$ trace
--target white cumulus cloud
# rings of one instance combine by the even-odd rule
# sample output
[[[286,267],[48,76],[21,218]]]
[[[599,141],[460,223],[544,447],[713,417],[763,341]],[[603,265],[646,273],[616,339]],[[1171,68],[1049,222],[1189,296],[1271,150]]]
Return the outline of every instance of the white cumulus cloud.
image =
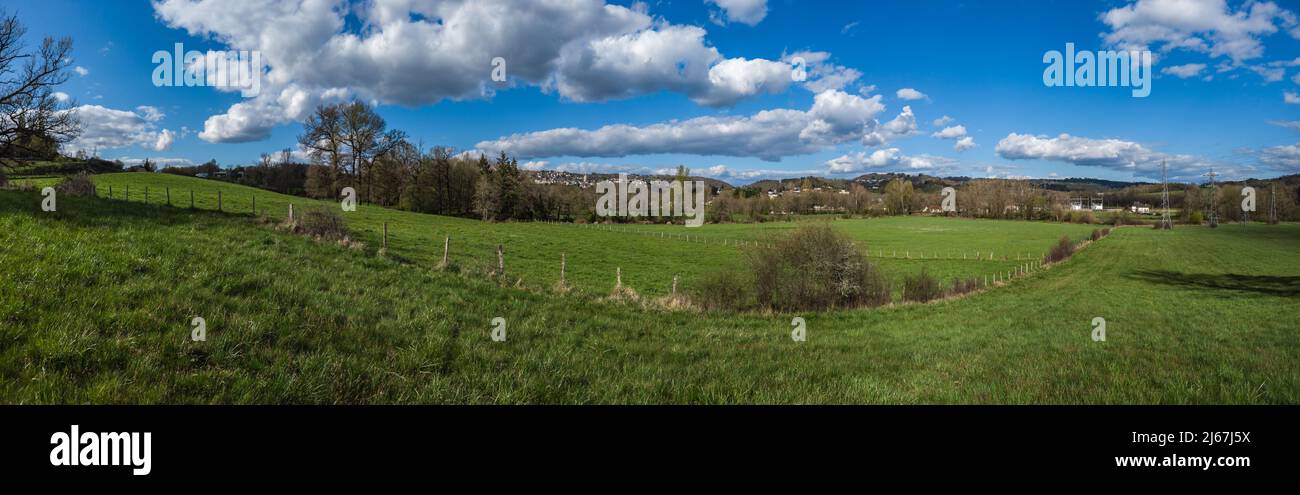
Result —
[[[926,99],[927,95],[913,88],[903,88],[896,91],[896,97],[905,100],[917,100]]]
[[[628,7],[607,4],[602,0],[533,1],[491,0],[450,0],[438,2],[391,0],[345,3],[329,0],[158,0],[152,3],[157,17],[169,27],[181,29],[194,36],[214,39],[232,50],[260,50],[265,67],[261,95],[232,105],[224,113],[209,117],[198,137],[210,142],[240,142],[266,139],[274,126],[302,119],[316,104],[353,97],[382,104],[417,106],[446,100],[490,98],[498,90],[521,85],[535,86],[571,101],[590,102],[620,99],[663,91],[679,92],[702,106],[727,107],[754,95],[784,91],[793,83],[789,62],[757,58],[727,58],[707,41],[704,28],[673,24],[649,14],[647,5],[639,2]],[[766,2],[726,2],[717,2],[735,22],[756,21]],[[825,72],[826,86],[840,85],[857,75],[830,67]],[[508,82],[491,82],[493,58],[504,58]],[[824,77],[812,74],[810,83]]]
[[[1264,49],[1261,39],[1278,31],[1280,27],[1296,27],[1296,14],[1269,1],[1240,2],[1237,9],[1232,9],[1225,0],[1139,0],[1133,3],[1109,10],[1101,15],[1101,21],[1111,29],[1102,34],[1107,46],[1123,50],[1158,50],[1164,52],[1183,50],[1205,53],[1213,57],[1228,57],[1235,66],[1263,55]],[[1291,31],[1292,36],[1300,37],[1297,31]]]
[[[832,90],[815,95],[812,107],[807,111],[788,109],[765,110],[746,117],[723,117],[707,116],[642,126],[619,124],[609,125],[592,130],[561,128],[513,135],[478,143],[476,150],[491,155],[503,152],[525,159],[564,156],[591,157],[618,157],[630,155],[674,153],[752,157],[773,161],[789,156],[813,153],[837,144],[858,140],[878,126],[873,117],[885,109],[878,95],[868,98]]]
[[[972,137],[967,136],[957,140],[954,144],[954,151],[961,152],[973,148],[977,146]]]
[[[899,171],[915,173],[921,172],[934,173],[944,170],[948,170],[955,166],[956,162],[950,158],[927,155],[910,156],[905,155],[897,148],[884,148],[869,152],[863,151],[844,155],[827,161],[825,165],[830,173],[839,174],[869,172]]]
[[[767,14],[766,0],[705,0],[706,3],[718,6],[723,11],[721,16],[711,12],[711,18],[715,23],[724,24],[728,22],[737,22],[751,26],[755,26],[765,18]]]
[[[1164,68],[1161,72],[1165,74],[1169,74],[1184,79],[1196,76],[1206,69],[1206,64],[1198,63],[1190,63],[1187,64],[1172,66]]]
[[[1055,137],[1012,133],[997,143],[995,150],[998,155],[1008,160],[1042,160],[1062,162],[1080,166],[1100,167],[1120,171],[1126,171],[1138,176],[1156,179],[1160,177],[1161,163],[1168,163],[1170,177],[1186,179],[1198,177],[1213,167],[1220,166],[1223,172],[1236,173],[1228,167],[1203,158],[1191,155],[1165,153],[1152,150],[1139,143],[1117,139],[1094,139],[1061,134]]]
[[[65,145],[69,151],[119,148],[137,146],[155,151],[167,151],[175,140],[175,134],[169,130],[158,130],[150,118],[156,114],[113,109],[97,105],[83,105],[65,111],[74,112],[82,124],[82,133],[77,139]]]

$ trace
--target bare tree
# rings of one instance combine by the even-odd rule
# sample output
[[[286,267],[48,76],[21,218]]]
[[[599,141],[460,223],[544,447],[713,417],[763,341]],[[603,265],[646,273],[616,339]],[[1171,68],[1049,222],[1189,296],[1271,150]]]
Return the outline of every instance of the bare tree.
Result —
[[[9,156],[22,152],[35,152],[39,146],[60,145],[80,136],[81,126],[74,112],[68,109],[69,105],[55,96],[53,88],[66,82],[69,77],[68,68],[71,64],[72,39],[67,37],[56,40],[51,37],[45,37],[36,53],[26,53],[22,39],[27,30],[17,19],[0,8],[0,151]],[[8,160],[0,160],[1,167]]]
[[[342,104],[320,106],[304,121],[304,133],[298,137],[299,142],[315,161],[328,165],[334,190],[345,185],[358,185],[366,194],[365,199],[369,200],[371,192],[370,167],[375,158],[388,152],[404,140],[404,134],[396,130],[387,130],[386,123],[371,107],[360,101]],[[340,178],[350,179],[344,184]]]
[[[405,134],[397,130],[386,130],[386,121],[368,105],[357,100],[342,106],[340,110],[344,142],[349,150],[350,166],[349,173],[358,179],[366,191],[366,199],[370,201],[373,191],[373,179],[369,169],[375,158],[388,152],[404,140]]]
[[[328,172],[320,179],[327,184],[321,184],[321,188],[330,190],[329,194],[336,194],[338,190],[334,183],[339,178],[344,160],[345,146],[341,113],[337,105],[321,105],[304,121],[304,133],[298,137],[299,144],[318,165],[328,166]]]

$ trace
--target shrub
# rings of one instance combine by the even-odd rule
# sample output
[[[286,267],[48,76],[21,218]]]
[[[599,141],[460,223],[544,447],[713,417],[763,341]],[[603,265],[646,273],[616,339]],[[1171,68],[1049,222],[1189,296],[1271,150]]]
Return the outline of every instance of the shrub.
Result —
[[[874,306],[886,304],[891,300],[890,284],[876,266],[868,262],[851,241],[828,225],[822,224],[799,227],[790,237],[771,242],[760,243],[747,254],[752,276],[756,302],[761,306],[781,310],[812,310],[839,307]]]
[[[95,185],[88,175],[84,173],[68,177],[55,187],[59,195],[76,196],[93,196],[97,193]]]
[[[1204,214],[1200,211],[1194,211],[1189,214],[1188,224],[1195,225],[1201,225],[1204,221]]]
[[[904,278],[903,297],[904,301],[926,302],[943,297],[943,291],[939,283],[938,279],[932,276],[923,268],[919,274],[912,276],[907,276]]]
[[[348,238],[348,230],[343,218],[335,209],[326,207],[315,207],[304,210],[295,227],[294,231],[320,239],[341,240]]]
[[[1091,211],[1071,211],[1069,221],[1070,223],[1091,224],[1096,222],[1093,214]]]
[[[699,282],[691,293],[691,300],[704,309],[711,310],[727,309],[736,310],[745,309],[753,304],[752,282],[742,272],[728,269],[716,272],[707,276]]]
[[[1111,232],[1111,228],[1103,228],[1101,231],[1101,236],[1104,237],[1108,236]]]
[[[1095,229],[1091,232],[1090,236],[1090,240],[1092,241],[1096,241],[1101,239],[1102,235],[1101,230],[1097,229]]]
[[[1058,242],[1057,245],[1053,246],[1044,260],[1046,263],[1052,263],[1062,261],[1072,255],[1074,251],[1074,245],[1067,236],[1062,236]]]
[[[958,278],[954,278],[951,286],[948,291],[948,296],[957,296],[973,292],[979,289],[979,278],[971,278],[964,280]]]

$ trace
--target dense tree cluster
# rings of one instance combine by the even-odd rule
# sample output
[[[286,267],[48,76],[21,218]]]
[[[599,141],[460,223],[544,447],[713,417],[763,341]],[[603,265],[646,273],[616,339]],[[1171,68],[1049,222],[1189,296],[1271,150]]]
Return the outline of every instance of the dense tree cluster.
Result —
[[[541,186],[528,179],[514,159],[503,154],[492,160],[482,155],[457,154],[450,148],[436,146],[425,150],[409,141],[402,132],[388,129],[385,121],[363,102],[319,106],[304,122],[304,131],[298,141],[312,163],[305,165],[291,164],[288,154],[275,166],[266,158],[258,170],[243,171],[244,181],[258,177],[275,177],[275,168],[302,167],[300,193],[317,198],[338,198],[345,187],[353,187],[362,202],[420,212],[481,218],[489,221],[559,219],[570,219],[588,216],[593,204],[588,193],[569,186]]]
[[[813,187],[806,181],[798,191],[788,188],[773,196],[753,188],[739,188],[717,198],[710,204],[708,217],[710,222],[734,222],[763,221],[789,216],[824,213],[857,216],[904,215],[918,213],[940,214],[980,218],[1067,221],[1090,223],[1102,221],[1089,210],[1087,200],[1102,191],[1086,190],[1066,191],[1052,190],[1033,180],[1009,179],[978,179],[953,182],[951,186],[956,190],[955,212],[941,212],[942,194],[937,186],[924,191],[908,180],[897,178],[887,183],[877,192],[851,181],[845,190],[832,187]],[[1245,217],[1240,206],[1244,184],[1256,189],[1256,211],[1250,219],[1266,220],[1270,206],[1276,205],[1278,220],[1299,220],[1300,177],[1289,176],[1269,181],[1254,180],[1220,186],[1179,184],[1170,184],[1170,207],[1183,223],[1196,223],[1208,217],[1210,208],[1217,204],[1218,217],[1224,221],[1238,221]],[[1144,184],[1106,191],[1100,196],[1107,210],[1127,210],[1135,204],[1147,205],[1152,216],[1160,207],[1161,189],[1160,184]],[[1085,198],[1084,211],[1071,210],[1070,201],[1073,197]],[[1121,212],[1121,223],[1132,221],[1138,216]],[[1218,191],[1218,203],[1210,199]]]

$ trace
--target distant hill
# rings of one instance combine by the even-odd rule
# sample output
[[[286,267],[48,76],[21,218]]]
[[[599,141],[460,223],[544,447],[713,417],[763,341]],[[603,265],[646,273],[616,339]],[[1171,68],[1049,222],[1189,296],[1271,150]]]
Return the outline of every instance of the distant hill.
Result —
[[[568,185],[583,188],[594,187],[596,183],[606,180],[614,181],[618,179],[618,174],[595,173],[587,174],[559,171],[542,170],[538,171],[525,171],[525,174],[537,183],[546,184]],[[697,176],[689,176],[688,179],[694,181],[702,181],[714,189],[720,191],[734,189],[733,185],[721,180]],[[652,181],[657,180],[670,181],[675,179],[675,175],[655,175],[627,174],[629,180],[635,180]]]

